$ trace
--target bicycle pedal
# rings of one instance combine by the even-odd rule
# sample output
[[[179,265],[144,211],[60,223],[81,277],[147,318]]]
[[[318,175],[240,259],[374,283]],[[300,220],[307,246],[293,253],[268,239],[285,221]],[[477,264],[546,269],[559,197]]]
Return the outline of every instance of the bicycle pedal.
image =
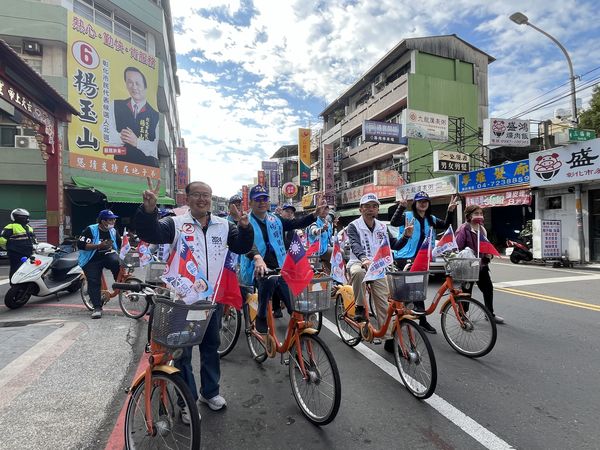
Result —
[[[289,366],[290,360],[290,358],[289,353],[284,354],[286,355],[285,358],[283,352],[281,355],[281,364],[288,366]]]
[[[146,343],[145,346],[144,351],[145,353],[149,353],[151,352],[151,348],[150,343]]]

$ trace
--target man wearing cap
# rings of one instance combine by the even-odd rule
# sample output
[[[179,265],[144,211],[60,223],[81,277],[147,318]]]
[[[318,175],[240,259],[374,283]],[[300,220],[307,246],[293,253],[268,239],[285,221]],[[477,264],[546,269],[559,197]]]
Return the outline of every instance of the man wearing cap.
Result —
[[[115,227],[117,216],[110,210],[106,209],[99,212],[97,223],[89,226],[82,232],[77,244],[79,251],[79,264],[85,273],[88,289],[88,293],[94,309],[91,315],[91,319],[99,319],[102,315],[101,284],[102,271],[105,267],[111,271],[116,282],[119,271],[119,264],[118,251],[121,245],[121,238]]]
[[[399,268],[403,269],[407,262],[414,259],[423,242],[429,234],[431,229],[446,229],[454,220],[454,213],[458,200],[458,196],[453,196],[447,210],[446,219],[443,221],[431,213],[431,203],[428,193],[421,191],[415,194],[411,208],[411,211],[405,211],[407,204],[406,199],[402,198],[399,203],[399,206],[392,217],[390,224],[398,228],[398,234],[397,238],[403,243],[402,249],[393,252],[394,260]],[[428,322],[425,315],[420,317],[420,325],[423,330],[429,333],[434,334],[438,331]],[[414,302],[415,308],[419,310],[424,310],[424,302]]]
[[[239,218],[242,211],[242,199],[239,195],[235,195],[230,198],[228,203],[229,213],[226,217],[228,221],[233,222],[231,223],[237,224]]]
[[[391,249],[400,249],[402,244],[396,239],[390,235],[385,224],[377,219],[380,203],[376,194],[370,193],[362,196],[359,208],[361,216],[349,224],[346,231],[350,242],[350,257],[347,264],[353,289],[356,304],[355,313],[355,320],[364,321],[365,309],[364,311],[365,293],[363,281],[367,271],[382,242],[387,236]],[[372,280],[371,293],[378,321],[380,327],[384,324],[387,312],[389,292],[386,278]],[[393,340],[390,333],[386,330],[385,339],[385,351],[393,352]],[[380,344],[379,340],[373,341]]]
[[[247,285],[253,285],[256,277],[258,284],[258,297],[259,303],[256,322],[256,328],[259,333],[267,333],[267,324],[266,315],[268,299],[273,297],[274,292],[277,291],[277,296],[282,299],[290,311],[290,301],[288,289],[283,278],[279,277],[270,279],[262,277],[267,271],[279,268],[283,265],[286,255],[284,240],[284,233],[288,231],[306,227],[314,221],[326,204],[319,205],[314,213],[301,218],[288,220],[269,212],[270,202],[268,191],[261,185],[256,185],[250,191],[250,222],[254,230],[254,246],[251,251],[241,257],[240,270],[242,282]]]
[[[282,205],[281,210],[280,217],[287,220],[293,220],[295,217],[296,208],[291,204],[287,203],[287,204]],[[284,243],[286,251],[288,250],[292,240],[295,230],[290,230],[284,233]]]
[[[331,266],[330,262],[332,251],[331,240],[334,230],[333,223],[332,225],[333,219],[329,220],[329,215],[330,209],[328,205],[318,216],[316,221],[308,228],[308,238],[310,245],[319,240],[319,249],[317,253],[321,260],[324,264],[326,269],[329,271]]]

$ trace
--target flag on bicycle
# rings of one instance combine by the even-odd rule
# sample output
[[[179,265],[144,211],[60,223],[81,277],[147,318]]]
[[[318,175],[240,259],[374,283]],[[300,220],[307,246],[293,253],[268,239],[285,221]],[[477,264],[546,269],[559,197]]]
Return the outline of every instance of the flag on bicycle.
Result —
[[[348,282],[346,275],[346,267],[345,262],[343,258],[343,253],[339,241],[335,240],[330,261],[331,267],[331,275],[332,279],[340,283],[345,284]]]
[[[307,253],[303,246],[297,233],[294,233],[287,255],[281,269],[281,274],[294,296],[300,294],[310,283],[314,275],[314,272],[308,261]]]
[[[431,228],[428,236],[426,237],[418,251],[416,256],[410,269],[410,272],[417,272],[428,271],[429,268],[430,256],[433,246],[433,228]]]
[[[221,273],[217,282],[214,296],[216,303],[220,303],[230,305],[240,311],[242,307],[242,298],[236,272],[236,268],[238,263],[239,255],[228,250]]]
[[[129,242],[129,238],[127,230],[125,228],[123,236],[120,250],[119,255],[120,259],[124,260],[127,253],[131,250],[131,246]]]
[[[478,255],[483,254],[491,254],[495,256],[501,257],[497,250],[486,237],[485,233],[481,233],[481,226],[478,230],[479,237],[478,242],[479,247],[478,250]]]
[[[152,260],[152,254],[150,250],[150,245],[144,241],[140,241],[137,248],[140,256],[140,267],[144,267],[149,264]]]
[[[176,298],[190,304],[210,298],[213,293],[213,288],[210,283],[199,268],[192,250],[186,242],[183,235],[182,235],[175,249],[171,252],[164,272],[161,278],[171,290],[175,292]]]
[[[311,256],[316,253],[319,254],[320,252],[320,245],[321,241],[319,240],[318,240],[309,245],[310,246],[306,249],[306,253],[307,257]]]
[[[434,258],[444,253],[453,250],[457,250],[458,252],[458,247],[453,229],[451,224],[444,234],[434,247],[432,251],[432,257]]]
[[[387,267],[393,263],[390,245],[386,233],[384,236],[366,273],[363,281],[370,281],[385,278]]]

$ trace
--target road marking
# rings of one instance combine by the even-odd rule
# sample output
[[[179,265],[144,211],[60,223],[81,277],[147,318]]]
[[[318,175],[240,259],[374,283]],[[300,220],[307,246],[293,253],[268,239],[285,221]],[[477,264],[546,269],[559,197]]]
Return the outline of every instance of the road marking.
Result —
[[[86,328],[81,322],[64,322],[64,325],[47,336],[6,366],[0,370],[0,391],[2,395],[0,402],[0,411],[11,404],[13,400],[34,381],[38,379],[45,370],[63,353],[75,342],[78,337]]]
[[[600,305],[598,305],[572,300],[552,296],[514,289],[506,288],[499,288],[498,291],[505,292],[510,294],[517,295],[532,299],[538,300],[570,306],[600,312]]]
[[[504,282],[495,282],[493,287],[506,288],[519,286],[534,285],[556,283],[568,282],[585,281],[589,281],[600,280],[600,275],[583,275],[581,276],[572,276],[552,278],[547,278],[523,280]]]
[[[5,280],[0,280],[0,285],[8,284],[11,281],[8,279],[3,279]]]
[[[423,401],[433,408],[450,421],[486,448],[491,450],[514,449],[511,445],[490,431],[434,393],[430,398]],[[355,349],[392,378],[403,385],[396,366],[387,361],[387,360],[365,345],[361,343],[354,347]],[[337,326],[323,316],[322,324],[334,334],[339,337]]]

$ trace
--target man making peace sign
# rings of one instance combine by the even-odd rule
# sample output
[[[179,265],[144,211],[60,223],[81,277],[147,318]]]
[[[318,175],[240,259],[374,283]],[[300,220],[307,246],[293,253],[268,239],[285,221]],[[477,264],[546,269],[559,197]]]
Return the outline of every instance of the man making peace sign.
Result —
[[[211,215],[212,191],[210,185],[199,181],[191,182],[185,189],[188,212],[180,216],[158,219],[157,198],[160,182],[154,188],[148,179],[148,189],[143,194],[143,204],[138,210],[134,218],[139,236],[147,242],[156,244],[171,243],[171,252],[180,252],[182,236],[186,244],[192,251],[204,278],[214,287],[222,270],[228,250],[243,255],[253,247],[254,233],[246,213],[240,212],[237,226],[226,219]],[[220,367],[220,359],[217,351],[220,344],[219,329],[223,305],[219,304],[212,316],[208,325],[202,342],[199,347],[201,356],[200,373],[201,385],[199,397],[191,365],[192,348],[186,348],[182,357],[177,363],[195,398],[207,404],[213,410],[218,410],[226,406],[226,401],[219,393]],[[189,411],[182,410],[182,421],[189,424]]]

